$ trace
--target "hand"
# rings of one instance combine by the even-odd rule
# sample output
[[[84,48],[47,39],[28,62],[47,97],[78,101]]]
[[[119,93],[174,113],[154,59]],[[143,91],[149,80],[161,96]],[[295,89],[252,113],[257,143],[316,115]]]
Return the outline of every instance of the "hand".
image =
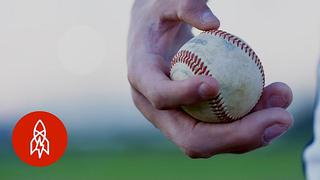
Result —
[[[262,97],[252,112],[242,119],[232,123],[224,124],[212,124],[200,122],[194,119],[178,108],[182,105],[189,105],[200,101],[212,99],[217,95],[219,87],[218,83],[213,77],[199,76],[181,81],[171,81],[168,76],[171,58],[186,41],[192,38],[191,25],[201,30],[217,29],[219,26],[219,21],[207,6],[205,0],[136,0],[132,10],[132,16],[128,39],[128,78],[132,88],[132,95],[134,103],[147,119],[162,131],[165,135],[185,152],[189,156],[193,158],[207,158],[219,153],[244,153],[269,144],[271,140],[283,134],[292,125],[292,117],[284,108],[288,107],[292,100],[292,93],[289,87],[282,83],[274,83],[265,88]]]

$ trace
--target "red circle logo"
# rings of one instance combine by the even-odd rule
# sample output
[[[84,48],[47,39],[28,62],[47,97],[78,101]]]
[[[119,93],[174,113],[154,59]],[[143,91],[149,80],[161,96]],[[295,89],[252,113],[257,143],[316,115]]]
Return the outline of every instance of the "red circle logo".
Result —
[[[65,127],[61,120],[60,120],[54,115],[50,113],[41,111],[37,111],[28,114],[21,118],[17,123],[13,131],[12,142],[14,150],[19,158],[26,163],[32,166],[39,166],[37,167],[47,166],[52,164],[61,158],[64,153],[67,146],[67,132]]]

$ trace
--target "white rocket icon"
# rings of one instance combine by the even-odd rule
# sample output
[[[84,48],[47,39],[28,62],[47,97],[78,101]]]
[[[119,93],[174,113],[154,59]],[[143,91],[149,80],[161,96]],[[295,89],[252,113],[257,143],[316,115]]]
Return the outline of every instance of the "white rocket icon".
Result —
[[[36,151],[38,155],[38,157],[40,160],[44,151],[48,156],[49,154],[49,141],[46,136],[46,129],[44,123],[39,119],[35,125],[33,131],[33,137],[31,141],[30,142],[30,155],[33,155]]]

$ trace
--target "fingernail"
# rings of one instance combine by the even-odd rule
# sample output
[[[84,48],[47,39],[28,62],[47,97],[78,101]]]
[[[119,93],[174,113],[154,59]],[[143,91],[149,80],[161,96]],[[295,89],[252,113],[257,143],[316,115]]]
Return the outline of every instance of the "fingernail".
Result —
[[[202,98],[207,99],[212,98],[216,96],[216,92],[214,90],[213,91],[214,87],[209,87],[211,86],[204,82],[200,85],[199,89],[199,93]]]
[[[265,144],[268,144],[273,140],[278,137],[279,137],[285,133],[288,129],[289,128],[288,125],[278,124],[274,124],[276,125],[272,125],[272,126],[267,128],[264,133],[263,140]]]
[[[202,22],[206,24],[207,23],[212,23],[216,21],[216,19],[212,12],[209,10],[203,13],[201,18]]]
[[[287,102],[285,98],[282,96],[271,96],[269,100],[268,101],[268,107],[285,107]]]

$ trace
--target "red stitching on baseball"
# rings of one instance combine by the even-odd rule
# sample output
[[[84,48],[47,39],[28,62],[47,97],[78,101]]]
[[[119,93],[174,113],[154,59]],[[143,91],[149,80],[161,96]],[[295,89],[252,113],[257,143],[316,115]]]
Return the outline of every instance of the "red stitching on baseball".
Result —
[[[210,71],[201,59],[191,51],[183,50],[177,53],[174,57],[171,63],[171,69],[175,64],[180,63],[186,64],[192,71],[196,75],[203,75],[212,76]],[[259,69],[263,79],[263,88],[265,84],[265,77],[262,64],[259,58],[253,50],[247,44],[237,37],[224,31],[220,30],[213,30],[209,31],[202,32],[205,33],[210,34],[224,39],[236,46],[242,50],[252,59]],[[225,104],[224,104],[222,96],[220,92],[216,97],[209,102],[209,105],[213,113],[216,115],[220,122],[232,122],[242,117],[235,117],[231,116],[228,112]],[[262,92],[261,94],[260,98],[262,96]]]
[[[217,36],[226,40],[234,45],[238,47],[246,53],[255,63],[258,67],[262,76],[263,80],[263,87],[265,84],[265,77],[263,69],[263,67],[259,58],[255,53],[250,47],[250,46],[243,41],[237,37],[224,31],[220,30],[212,30],[208,31],[202,32],[205,33]],[[230,39],[235,38],[232,40]]]
[[[186,50],[182,50],[177,53],[174,57],[171,63],[171,69],[175,64],[180,63],[186,64],[192,71],[195,75],[203,75],[212,76],[207,66],[205,66],[201,59],[196,55],[192,52]],[[213,113],[216,115],[220,122],[231,122],[237,119],[235,118],[234,118],[228,114],[221,95],[220,92],[216,97],[209,102],[209,106]]]

